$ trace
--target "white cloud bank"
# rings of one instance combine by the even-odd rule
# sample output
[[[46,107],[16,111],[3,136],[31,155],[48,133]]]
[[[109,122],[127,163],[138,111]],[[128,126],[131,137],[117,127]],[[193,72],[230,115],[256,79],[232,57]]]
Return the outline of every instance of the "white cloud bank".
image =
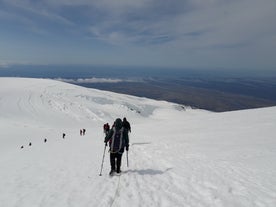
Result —
[[[123,79],[119,79],[103,78],[97,78],[93,77],[91,78],[86,78],[82,79],[84,78],[72,79],[65,79],[59,78],[54,80],[56,80],[64,82],[72,83],[76,84],[91,83],[112,83],[129,82],[138,82],[138,80]]]

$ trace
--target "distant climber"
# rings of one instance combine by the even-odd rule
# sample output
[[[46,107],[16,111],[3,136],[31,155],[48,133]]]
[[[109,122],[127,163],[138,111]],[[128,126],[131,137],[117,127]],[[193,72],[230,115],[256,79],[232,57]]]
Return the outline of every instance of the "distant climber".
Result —
[[[48,142],[47,141],[46,137],[44,140],[44,143]]]
[[[63,139],[65,139],[66,134],[64,132],[62,135]]]

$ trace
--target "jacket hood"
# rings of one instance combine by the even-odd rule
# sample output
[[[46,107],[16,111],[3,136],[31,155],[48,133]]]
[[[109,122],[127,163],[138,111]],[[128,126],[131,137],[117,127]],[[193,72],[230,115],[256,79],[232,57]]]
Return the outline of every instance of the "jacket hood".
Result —
[[[117,129],[121,129],[122,127],[122,120],[119,118],[118,117],[115,121],[115,128]]]

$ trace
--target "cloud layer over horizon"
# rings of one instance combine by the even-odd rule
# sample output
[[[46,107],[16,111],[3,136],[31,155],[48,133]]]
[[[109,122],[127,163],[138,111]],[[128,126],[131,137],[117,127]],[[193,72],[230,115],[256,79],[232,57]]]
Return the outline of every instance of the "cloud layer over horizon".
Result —
[[[66,82],[76,84],[82,84],[99,83],[112,83],[129,82],[140,82],[143,80],[134,79],[136,80],[128,79],[111,78],[99,78],[94,77],[90,78],[86,78],[70,79],[68,79],[60,78],[54,79],[59,81]]]
[[[222,0],[185,0],[181,1],[175,0],[166,1],[154,0],[138,0],[134,1],[122,0],[104,0],[100,1],[90,0],[42,0],[38,1],[32,0],[1,0],[0,5],[0,22],[1,26],[0,41],[0,65],[18,64],[86,64],[124,65],[182,67],[187,68],[253,68],[257,69],[268,68],[276,69],[276,26],[275,22],[276,16],[276,0],[234,0],[230,1]]]

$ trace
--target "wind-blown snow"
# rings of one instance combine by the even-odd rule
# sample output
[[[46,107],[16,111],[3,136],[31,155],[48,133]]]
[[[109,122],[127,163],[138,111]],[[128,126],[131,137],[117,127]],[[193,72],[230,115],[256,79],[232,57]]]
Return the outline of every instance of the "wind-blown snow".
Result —
[[[242,206],[276,207],[276,107],[221,113],[215,113],[202,110],[195,110],[175,104],[81,87],[52,80],[15,78],[0,78],[0,207],[53,207],[132,206],[165,206],[195,206],[236,207]],[[126,152],[123,157],[122,166],[122,176],[109,177],[109,155],[106,151],[103,169],[103,176],[99,176],[104,147],[102,125],[107,122],[111,124],[118,117],[127,117],[133,127],[130,136],[129,167],[126,166]],[[79,136],[80,128],[86,128],[87,132],[85,136]],[[66,133],[65,139],[62,138],[62,133]],[[42,142],[47,137],[47,143]],[[30,141],[33,146],[28,146]]]

